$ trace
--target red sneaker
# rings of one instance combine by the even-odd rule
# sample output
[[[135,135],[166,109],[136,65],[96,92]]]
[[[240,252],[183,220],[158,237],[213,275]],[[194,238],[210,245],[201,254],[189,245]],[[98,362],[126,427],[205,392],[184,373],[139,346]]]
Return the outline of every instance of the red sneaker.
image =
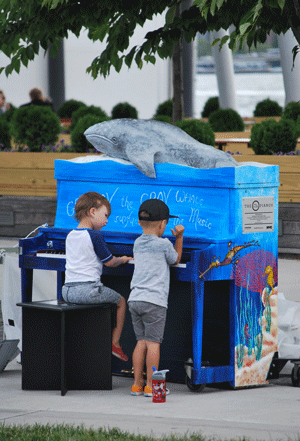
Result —
[[[123,361],[127,362],[128,360],[128,356],[125,354],[124,353],[121,347],[119,348],[112,344],[112,354]]]

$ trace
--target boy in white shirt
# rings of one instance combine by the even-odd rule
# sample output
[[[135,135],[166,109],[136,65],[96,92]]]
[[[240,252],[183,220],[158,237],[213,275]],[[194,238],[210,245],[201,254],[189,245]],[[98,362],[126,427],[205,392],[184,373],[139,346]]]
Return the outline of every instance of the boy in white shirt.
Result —
[[[124,361],[128,360],[127,354],[125,355],[119,342],[123,328],[125,318],[126,306],[125,298],[113,290],[103,285],[101,279],[103,264],[109,267],[116,267],[129,261],[133,258],[127,256],[117,257],[113,256],[109,250],[100,231],[108,223],[108,218],[111,213],[111,207],[109,201],[103,196],[96,192],[88,192],[80,196],[75,206],[75,218],[79,223],[77,228],[73,230],[67,235],[66,242],[66,262],[65,283],[62,289],[62,297],[67,302],[81,304],[110,303],[116,303],[117,307],[117,322],[112,334],[112,354]]]

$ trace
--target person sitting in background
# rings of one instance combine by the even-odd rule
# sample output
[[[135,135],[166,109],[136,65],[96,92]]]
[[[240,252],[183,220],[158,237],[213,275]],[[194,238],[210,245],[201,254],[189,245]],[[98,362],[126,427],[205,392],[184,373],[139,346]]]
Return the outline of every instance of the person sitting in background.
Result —
[[[29,95],[31,99],[31,101],[20,106],[21,107],[32,105],[45,106],[50,106],[53,111],[52,103],[49,99],[44,97],[42,92],[41,89],[37,88],[34,88],[30,90]]]
[[[2,114],[9,110],[10,108],[10,104],[8,103],[6,103],[5,95],[4,95],[3,91],[0,90],[0,114]]]

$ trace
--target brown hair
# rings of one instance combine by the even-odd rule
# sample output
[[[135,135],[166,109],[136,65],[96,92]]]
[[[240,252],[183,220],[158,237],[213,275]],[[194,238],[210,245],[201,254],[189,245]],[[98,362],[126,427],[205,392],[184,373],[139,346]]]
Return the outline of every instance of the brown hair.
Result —
[[[41,90],[38,88],[35,88],[31,89],[29,93],[31,100],[44,100],[43,94]]]
[[[107,208],[109,216],[111,213],[111,206],[109,201],[105,197],[100,194],[96,192],[91,191],[81,195],[78,199],[75,205],[75,213],[74,218],[79,222],[85,217],[87,216],[91,208],[100,208],[104,204]]]

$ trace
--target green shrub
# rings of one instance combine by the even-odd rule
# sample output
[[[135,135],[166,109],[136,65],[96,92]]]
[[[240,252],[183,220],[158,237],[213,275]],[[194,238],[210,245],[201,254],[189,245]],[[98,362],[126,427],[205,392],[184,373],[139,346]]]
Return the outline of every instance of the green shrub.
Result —
[[[171,124],[172,122],[172,118],[170,116],[166,115],[157,115],[153,117],[154,120],[169,123]]]
[[[58,139],[60,131],[60,121],[58,116],[47,106],[41,106],[29,105],[15,110],[11,122],[11,133],[16,143],[23,146],[26,145],[31,152],[38,152],[42,150],[42,146],[54,145]]]
[[[286,119],[282,119],[278,121],[271,119],[255,125],[251,128],[250,146],[257,155],[270,155],[274,153],[288,153],[296,149],[297,141],[297,134],[296,125],[294,121]]]
[[[169,116],[171,119],[173,115],[173,101],[174,100],[170,99],[166,101],[158,105],[158,106],[155,113],[155,117],[157,117],[158,115],[162,115]]]
[[[211,113],[209,117],[209,122],[214,132],[224,132],[239,131],[243,131],[245,127],[243,120],[239,114],[235,110],[231,109],[220,109]]]
[[[217,97],[210,97],[206,102],[203,109],[202,114],[201,113],[202,118],[208,118],[212,112],[213,112],[219,109],[219,98]]]
[[[76,111],[73,112],[72,117],[72,122],[70,128],[71,132],[75,127],[80,118],[88,114],[97,116],[100,120],[104,118],[108,119],[108,116],[105,111],[98,107],[91,105],[93,106],[83,106],[79,107]]]
[[[298,102],[292,102],[288,103],[283,112],[282,117],[285,118],[294,120],[296,122],[300,113],[300,103]]]
[[[75,152],[82,153],[87,153],[90,149],[94,149],[93,145],[88,141],[84,135],[84,132],[90,127],[101,122],[108,120],[109,118],[105,117],[101,117],[91,114],[87,114],[80,118],[77,123],[71,134],[71,141],[72,147]]]
[[[215,146],[215,136],[213,131],[210,125],[201,121],[197,120],[183,120],[176,122],[176,126],[177,126],[188,134],[195,139],[200,142],[207,145]]]
[[[123,102],[125,103],[120,103],[114,106],[112,110],[112,113],[111,118],[113,119],[126,118],[130,118],[137,119],[138,117],[138,113],[136,108],[131,105],[127,102]]]
[[[9,122],[10,122],[13,116],[14,112],[16,109],[16,107],[11,104],[10,105],[9,111],[8,109],[3,115],[5,119]]]
[[[79,108],[83,106],[87,107],[85,103],[72,99],[65,101],[59,108],[57,111],[58,116],[61,118],[72,118],[72,113],[78,109]]]
[[[257,117],[280,116],[282,115],[282,107],[275,101],[271,100],[268,98],[258,103],[257,102],[254,112],[254,116]]]
[[[0,115],[0,151],[6,149],[10,149],[11,147],[11,143],[10,126],[4,115],[2,115],[4,114]]]

